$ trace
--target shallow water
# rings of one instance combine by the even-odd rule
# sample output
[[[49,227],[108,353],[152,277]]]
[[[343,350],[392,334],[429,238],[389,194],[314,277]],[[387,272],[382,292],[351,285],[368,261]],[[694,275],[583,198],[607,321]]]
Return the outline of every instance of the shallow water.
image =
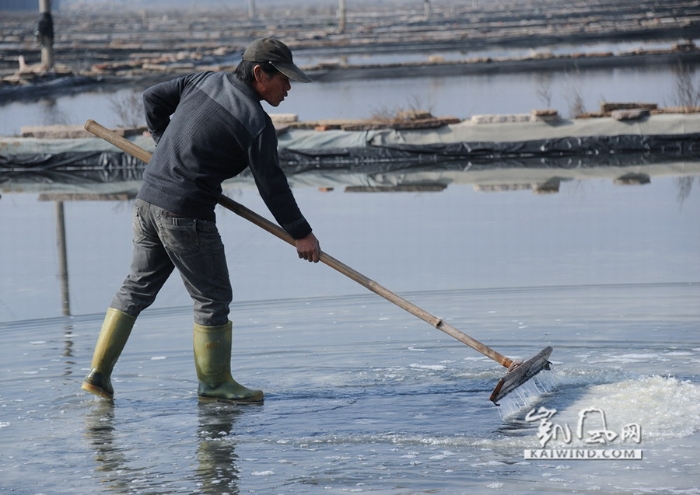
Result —
[[[470,184],[459,184],[460,174],[447,176],[454,182],[441,192],[373,193],[345,193],[332,172],[317,174],[313,172],[292,177],[298,201],[317,234],[325,251],[396,292],[578,285],[693,283],[700,280],[700,231],[696,228],[700,203],[697,177],[653,177],[650,184],[639,186],[617,186],[609,179],[562,181],[559,194],[537,195],[530,190],[488,193],[474,191]],[[126,274],[131,257],[131,204],[117,201],[66,201],[62,203],[66,240],[67,284],[61,283],[57,232],[57,202],[40,200],[30,185],[25,184],[26,193],[4,193],[0,202],[0,223],[7,234],[0,237],[3,276],[0,280],[0,322],[62,315],[62,288],[66,285],[72,314],[81,315],[101,312]],[[217,213],[219,228],[230,255],[229,261],[235,301],[245,301],[345,295],[365,290],[322,265],[299,264],[292,249],[255,226],[220,208]],[[228,182],[225,192],[248,207],[270,217],[250,180]],[[154,305],[158,308],[185,306],[190,302],[177,277],[171,277]],[[354,183],[369,183],[383,174],[358,174]],[[411,170],[397,172],[395,178],[411,177]],[[330,192],[319,192],[324,184],[336,188]],[[33,189],[59,187],[37,183]]]
[[[432,77],[396,79],[374,79],[306,84],[294,84],[288,98],[276,109],[265,105],[268,112],[297,114],[300,121],[324,119],[363,119],[393,115],[400,110],[420,109],[429,111],[434,115],[466,119],[479,114],[507,114],[530,113],[532,109],[553,108],[566,118],[579,113],[575,109],[579,102],[584,111],[597,111],[602,102],[649,102],[664,107],[680,105],[677,74],[678,66],[662,66],[592,69],[566,71],[471,75],[447,77],[436,74]],[[105,87],[103,91],[43,98],[30,102],[17,101],[0,106],[0,136],[19,135],[22,126],[51,125],[82,125],[89,118],[108,126],[134,125],[123,120],[114,109],[118,107],[140,123],[144,122],[141,111],[134,116],[130,102],[134,93],[139,97],[144,88],[124,89]],[[700,86],[700,75],[690,66],[693,88]]]
[[[619,431],[622,424],[639,423],[643,426],[643,461],[524,461],[523,449],[538,447],[535,428],[514,417],[502,420],[497,409],[485,399],[502,371],[465,347],[444,338],[370,296],[271,302],[233,307],[237,322],[234,371],[239,381],[266,389],[267,399],[263,406],[231,407],[196,404],[189,333],[184,327],[190,316],[187,309],[153,312],[141,318],[116,372],[118,397],[113,407],[78,391],[99,321],[96,316],[17,323],[2,329],[4,342],[2,390],[2,491],[18,493],[185,493],[311,493],[318,492],[421,493],[526,492],[601,491],[605,493],[667,493],[671,490],[690,490],[698,485],[698,440],[700,387],[698,383],[697,286],[651,286],[493,291],[486,297],[478,291],[411,294],[413,300],[442,312],[465,315],[450,320],[516,357],[532,355],[545,344],[553,344],[556,388],[539,403],[558,410],[565,419],[592,405],[605,409],[611,429]],[[511,319],[514,312],[529,324],[526,338]],[[653,304],[641,316],[621,317],[620,312],[633,313],[645,302]],[[674,303],[660,309],[654,303],[662,294]],[[593,319],[584,311],[589,304],[597,309]],[[512,304],[526,306],[531,313],[514,310]]]
[[[700,337],[700,232],[697,228],[700,201],[697,186],[681,196],[678,177],[656,177],[646,186],[622,187],[601,179],[562,183],[559,194],[539,196],[529,191],[481,193],[456,183],[439,193],[322,193],[308,186],[294,191],[327,252],[513,359],[524,359],[552,344],[554,370],[541,374],[551,389],[517,412],[515,398],[504,400],[499,410],[487,398],[505,369],[324,266],[299,262],[289,247],[229,213],[219,211],[219,224],[228,252],[234,287],[234,377],[267,393],[264,405],[240,407],[198,404],[191,347],[191,306],[177,277],[169,281],[153,308],[143,312],[114,374],[117,399],[112,406],[80,391],[104,311],[129,266],[130,210],[128,202],[64,202],[71,317],[62,315],[55,203],[38,201],[36,192],[3,193],[0,205],[2,272],[0,283],[0,492],[5,493],[447,493],[697,493],[700,482]],[[605,411],[608,428],[618,433],[629,423],[642,426],[640,444],[612,440],[607,447],[642,449],[643,460],[525,460],[524,450],[540,448],[536,423],[525,421],[527,409],[541,406],[557,411],[553,422],[576,429],[579,412],[591,406]],[[234,182],[226,192],[256,211],[264,212],[255,190]],[[559,437],[548,446],[567,446]]]

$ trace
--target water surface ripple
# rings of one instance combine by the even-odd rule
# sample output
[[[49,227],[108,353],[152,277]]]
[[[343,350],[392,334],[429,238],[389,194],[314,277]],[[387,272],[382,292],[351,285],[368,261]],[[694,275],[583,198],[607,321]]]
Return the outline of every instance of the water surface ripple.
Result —
[[[0,491],[7,493],[383,493],[565,492],[570,490],[612,493],[691,493],[698,484],[699,461],[700,341],[698,334],[700,284],[624,284],[595,286],[419,292],[408,294],[413,301],[440,314],[452,314],[448,321],[515,359],[530,356],[546,345],[554,345],[554,370],[548,373],[551,390],[529,406],[557,409],[559,422],[575,427],[578,411],[592,405],[606,410],[609,428],[619,431],[623,424],[641,423],[643,461],[547,461],[523,459],[523,449],[539,448],[536,424],[524,421],[524,411],[505,417],[486,399],[504,369],[375,296],[300,298],[235,305],[234,376],[245,384],[265,389],[267,402],[256,407],[197,403],[187,306],[143,314],[115,371],[116,400],[113,405],[86,395],[79,388],[89,360],[101,314],[0,323],[3,339],[0,381]]]

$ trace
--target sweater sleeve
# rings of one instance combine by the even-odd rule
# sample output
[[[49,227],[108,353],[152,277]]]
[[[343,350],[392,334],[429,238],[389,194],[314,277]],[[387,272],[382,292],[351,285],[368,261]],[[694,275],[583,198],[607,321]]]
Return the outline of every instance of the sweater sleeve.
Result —
[[[179,103],[183,91],[187,84],[187,76],[158,84],[147,89],[143,94],[144,107],[147,127],[155,142],[158,143],[170,122],[170,117],[175,111]]]
[[[249,165],[261,196],[266,205],[280,226],[295,239],[302,239],[311,233],[312,229],[299,209],[285,175],[279,164],[279,159],[277,151],[277,139],[274,127],[268,117],[267,125],[261,134],[254,139],[249,150]]]

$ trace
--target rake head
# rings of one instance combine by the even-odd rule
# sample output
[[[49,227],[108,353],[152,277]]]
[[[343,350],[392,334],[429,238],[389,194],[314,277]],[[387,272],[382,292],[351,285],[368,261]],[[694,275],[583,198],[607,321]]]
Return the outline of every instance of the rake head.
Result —
[[[541,371],[551,369],[548,359],[553,350],[550,345],[531,358],[523,362],[514,364],[508,371],[504,377],[500,380],[491,394],[490,399],[494,404],[499,405],[498,401],[529,380]]]

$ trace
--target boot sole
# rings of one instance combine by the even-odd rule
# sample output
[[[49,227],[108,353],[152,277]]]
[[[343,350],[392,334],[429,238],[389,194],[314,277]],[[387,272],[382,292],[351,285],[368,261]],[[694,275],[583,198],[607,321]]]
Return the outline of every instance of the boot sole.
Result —
[[[213,397],[199,396],[198,397],[199,402],[209,403],[213,402],[217,402],[231,404],[260,404],[264,402],[264,397],[259,398],[255,399],[229,399]]]
[[[98,387],[84,381],[81,388],[86,391],[91,393],[97,396],[108,400],[113,402],[113,395],[107,394],[102,388]]]

